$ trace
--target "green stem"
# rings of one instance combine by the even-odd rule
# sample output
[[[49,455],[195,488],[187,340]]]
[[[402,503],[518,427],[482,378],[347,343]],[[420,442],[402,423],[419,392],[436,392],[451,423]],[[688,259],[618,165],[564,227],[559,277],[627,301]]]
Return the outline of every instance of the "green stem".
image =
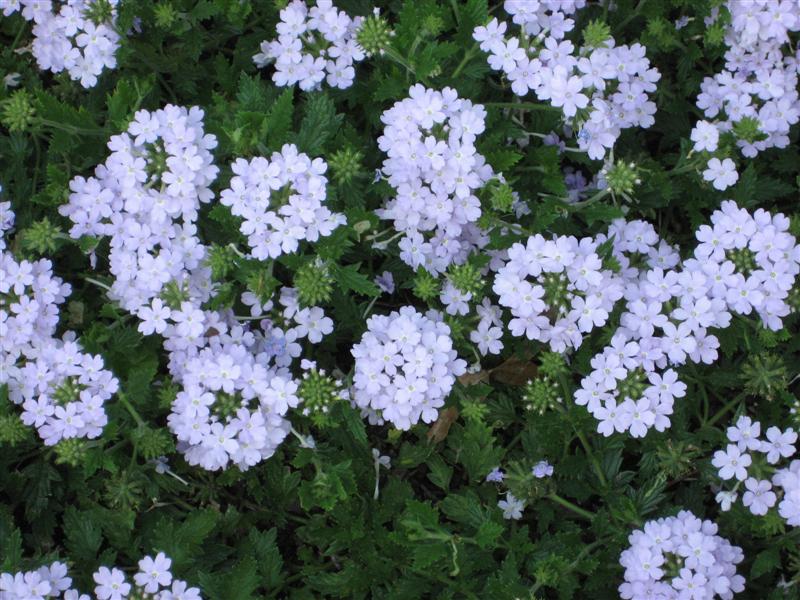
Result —
[[[119,400],[132,416],[139,427],[147,427],[145,422],[138,412],[130,402],[122,391],[119,391],[118,394]]]
[[[619,24],[616,27],[620,29],[624,28],[626,25],[639,15],[640,12],[647,0],[639,0],[639,1],[633,12],[630,13],[626,19],[625,19]]]
[[[109,133],[107,130],[98,128],[94,129],[83,128],[56,122],[48,119],[40,118],[37,121],[42,125],[48,126],[48,127],[59,130],[72,135],[89,135],[101,137],[109,137]]]
[[[11,50],[15,50],[20,39],[22,35],[26,28],[26,22],[23,20],[15,37],[11,45]]]
[[[575,424],[571,422],[572,427],[581,443],[592,465],[599,480],[604,488],[608,488],[608,481],[599,462],[596,457],[588,440],[582,430],[578,428]],[[560,375],[559,380],[565,400],[574,398],[569,385],[564,375]],[[567,411],[562,405],[557,405],[565,415]]]
[[[602,199],[610,194],[609,188],[605,188],[607,189],[600,190],[590,198],[584,201],[570,204],[569,203],[568,208],[572,209],[581,208],[588,206]]]
[[[595,514],[567,500],[555,493],[551,493],[546,497],[558,504],[585,519],[591,521],[595,518]]]
[[[463,58],[452,74],[450,78],[454,79],[458,76],[469,61],[472,57],[476,55],[477,45],[473,45],[470,49],[468,49]]]
[[[366,319],[368,315],[369,315],[375,304],[379,296],[375,296],[370,302],[364,312],[362,319]]]
[[[391,47],[385,48],[385,55],[405,68],[408,73],[412,75],[416,78],[420,80],[423,84],[428,85],[428,83],[425,78],[420,77],[416,74],[415,70],[411,64]]]
[[[523,102],[487,102],[482,105],[487,108],[508,108],[524,110],[536,110],[561,112],[560,108],[552,106],[548,104],[541,103]]]
[[[707,426],[712,426],[720,419],[729,411],[733,408],[747,395],[747,391],[742,391],[735,397],[729,402],[709,420],[704,424]]]
[[[108,285],[95,279],[88,277],[84,277],[84,280],[97,286],[107,291],[110,291],[111,289]]]

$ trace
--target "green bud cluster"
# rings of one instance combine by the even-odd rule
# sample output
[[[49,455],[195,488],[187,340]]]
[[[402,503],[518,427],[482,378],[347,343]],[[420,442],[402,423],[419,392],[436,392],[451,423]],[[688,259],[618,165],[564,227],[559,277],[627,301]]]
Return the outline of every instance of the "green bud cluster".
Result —
[[[169,379],[158,391],[157,395],[159,406],[163,409],[169,409],[176,398],[179,390],[177,385],[176,385]]]
[[[426,302],[435,299],[439,294],[439,281],[432,275],[424,269],[420,268],[416,273],[414,279],[413,292],[415,296]]]
[[[465,419],[475,422],[483,422],[490,410],[489,406],[485,403],[477,399],[471,398],[464,398],[461,403],[461,413]]]
[[[304,373],[297,391],[303,405],[303,414],[310,417],[317,426],[331,425],[330,408],[335,402],[342,400],[341,390],[342,386],[341,382],[326,374],[324,370],[313,369]]]
[[[233,249],[226,246],[221,246],[214,243],[210,248],[207,261],[208,265],[211,269],[211,277],[216,281],[221,281],[233,270],[237,256]]]
[[[569,371],[568,365],[566,363],[562,354],[548,351],[543,353],[540,358],[540,366],[539,371],[544,375],[552,379],[557,379],[562,376],[566,375]]]
[[[751,144],[758,141],[762,141],[768,137],[764,132],[760,130],[760,124],[757,118],[747,116],[734,123],[732,130],[737,139],[745,141]]]
[[[174,7],[171,2],[159,2],[154,8],[155,24],[162,29],[169,29],[179,17],[179,13]]]
[[[33,223],[21,233],[22,239],[22,244],[25,249],[35,252],[40,255],[55,252],[57,245],[57,237],[61,232],[58,227],[50,223],[49,219],[45,217],[41,220]]]
[[[617,387],[621,398],[629,398],[632,400],[637,400],[641,398],[649,384],[645,372],[641,367],[629,372],[626,378],[619,382]]]
[[[218,392],[216,395],[216,399],[212,407],[212,411],[220,420],[225,421],[234,416],[238,409],[242,407],[242,399],[236,394],[228,394],[224,392]],[[159,452],[156,456],[164,454],[163,452]]]
[[[97,26],[108,23],[113,19],[113,8],[109,0],[96,0],[88,5],[84,11],[84,17]]]
[[[67,438],[60,441],[56,444],[54,448],[56,455],[55,463],[59,464],[65,464],[74,468],[84,463],[88,451],[85,440],[78,438]]]
[[[2,103],[2,111],[0,114],[0,122],[12,132],[22,132],[28,129],[33,121],[35,114],[35,109],[32,104],[31,98],[26,90],[20,89],[14,93]]]
[[[0,444],[7,444],[13,446],[25,440],[29,433],[29,430],[21,420],[17,414],[8,414],[6,415],[0,415]]]
[[[445,25],[443,20],[440,16],[433,14],[428,14],[423,20],[421,24],[421,33],[426,36],[435,37],[439,35],[443,30]]]
[[[572,569],[570,562],[563,556],[556,554],[549,554],[536,561],[534,565],[534,574],[537,582],[548,587],[557,587],[562,578],[569,573]]]
[[[508,183],[503,183],[492,187],[490,198],[490,204],[493,210],[502,213],[510,212],[514,202],[513,189]]]
[[[143,497],[143,485],[142,476],[139,471],[122,470],[119,474],[107,480],[105,487],[105,495],[108,502],[113,506],[128,509],[133,509],[139,506]]]
[[[568,280],[566,274],[562,273],[543,273],[540,282],[544,290],[544,301],[550,308],[550,312],[556,313],[550,316],[554,318],[567,312],[571,304],[572,295],[568,288]]]
[[[374,14],[367,17],[363,22],[356,36],[357,42],[364,49],[366,56],[382,55],[389,46],[394,33],[391,28],[387,20],[378,14]]]
[[[452,315],[445,314],[444,319],[445,324],[450,328],[451,338],[456,342],[465,340],[465,330],[467,330],[467,324],[465,320]]]
[[[187,301],[189,297],[188,283],[180,284],[177,281],[173,280],[167,283],[162,290],[160,298],[161,297],[162,301],[173,310],[179,310],[183,301]]]
[[[713,48],[718,47],[723,44],[727,28],[724,24],[718,22],[706,28],[703,39],[705,48]]]
[[[52,396],[58,404],[63,405],[80,400],[79,399],[80,393],[84,388],[74,377],[66,377],[55,389],[52,394]]]
[[[461,265],[449,267],[447,276],[453,286],[463,293],[468,293],[477,295],[483,287],[483,278],[479,269],[474,265],[468,263]]]
[[[748,248],[744,248],[740,249],[733,249],[726,251],[726,258],[732,262],[736,268],[736,270],[746,276],[748,276],[757,268],[755,253]]]
[[[606,181],[611,192],[615,194],[631,194],[637,185],[641,183],[636,165],[633,162],[629,163],[619,160],[609,167],[604,169]]]
[[[597,48],[605,46],[611,37],[611,31],[609,26],[607,23],[597,20],[593,20],[587,24],[583,31],[584,46],[588,48]]]
[[[547,375],[545,375],[534,380],[528,381],[524,389],[523,396],[523,400],[526,409],[540,415],[544,414],[547,410],[551,410],[563,402],[558,383]]]
[[[294,284],[297,289],[298,299],[302,306],[315,306],[329,301],[333,291],[333,278],[330,273],[328,266],[323,262],[319,260],[315,260],[302,265],[297,271],[294,280]]]
[[[684,566],[684,559],[677,554],[670,552],[665,552],[664,555],[665,561],[661,568],[664,572],[664,578],[670,580],[679,576],[680,575],[680,571]]]
[[[150,460],[172,453],[175,448],[173,438],[166,429],[155,429],[146,426],[135,429],[133,435],[137,449],[146,460]]]
[[[750,394],[758,396],[767,400],[773,400],[777,393],[786,389],[788,382],[788,371],[782,358],[772,353],[764,353],[749,356],[742,365],[740,378],[744,383],[744,387]]]
[[[161,176],[168,170],[167,160],[169,156],[164,148],[162,144],[150,144],[148,149],[146,170],[150,179],[155,180],[160,180]]]
[[[339,150],[329,157],[328,162],[329,167],[336,182],[341,184],[351,182],[361,171],[361,162],[363,158],[363,154],[359,151],[348,147],[344,149]]]

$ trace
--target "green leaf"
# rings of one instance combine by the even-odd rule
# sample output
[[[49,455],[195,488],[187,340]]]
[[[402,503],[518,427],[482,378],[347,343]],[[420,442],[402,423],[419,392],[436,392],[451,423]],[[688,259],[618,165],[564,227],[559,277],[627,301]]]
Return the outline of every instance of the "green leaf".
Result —
[[[449,554],[449,547],[443,543],[421,543],[414,545],[412,552],[412,559],[414,568],[420,570],[425,570],[438,561],[447,558]]]
[[[522,159],[523,155],[515,150],[505,149],[500,149],[486,153],[486,162],[490,164],[496,172],[506,172],[510,169]]]
[[[262,574],[263,584],[267,589],[274,589],[280,586],[283,580],[283,559],[277,545],[277,528],[273,528],[265,532],[260,531],[254,528],[249,531],[248,540],[253,549],[254,553],[258,560],[258,570]]]
[[[500,448],[494,448],[494,440],[490,428],[478,421],[470,421],[463,427],[453,426],[448,437],[448,445],[457,452],[459,462],[466,468],[470,480],[475,481],[482,480],[489,471],[500,463],[504,451]]]
[[[435,454],[430,457],[426,463],[430,470],[430,472],[427,477],[431,482],[442,490],[447,491],[453,474],[453,470],[452,467],[448,466],[440,455]]]
[[[752,206],[758,201],[758,192],[759,182],[754,163],[750,162],[741,175],[733,191],[733,199],[741,206],[747,207]]]
[[[488,519],[479,499],[472,491],[461,494],[452,494],[447,496],[441,503],[441,509],[444,514],[451,519],[457,522],[471,527],[477,529]]]
[[[66,534],[66,547],[72,559],[86,563],[93,563],[96,559],[102,540],[102,529],[100,525],[94,522],[92,513],[78,510],[70,505],[64,513],[64,526]]]
[[[305,107],[305,115],[302,120],[300,130],[293,141],[301,151],[313,156],[317,156],[323,153],[326,143],[335,135],[342,123],[343,115],[337,115],[334,103],[324,92],[317,92],[308,97]]]
[[[489,549],[495,546],[498,539],[506,528],[502,524],[492,521],[487,521],[482,522],[475,535],[475,539],[479,546],[484,549]]]
[[[359,272],[360,263],[345,266],[335,265],[331,266],[331,273],[339,287],[344,291],[349,290],[359,294],[375,297],[380,296],[380,290],[375,283]]]
[[[220,518],[219,513],[211,509],[194,510],[179,526],[174,520],[162,519],[155,533],[152,545],[164,552],[171,557],[176,570],[190,567],[196,557],[202,554],[204,541],[215,528]]]
[[[281,94],[271,107],[267,119],[267,142],[269,147],[277,150],[281,146],[288,141],[288,133],[291,128],[294,109],[294,87],[289,87]]]
[[[750,578],[755,579],[778,568],[781,564],[780,555],[780,548],[776,545],[768,548],[758,554],[753,562],[750,573]]]
[[[153,354],[140,364],[132,368],[128,375],[124,388],[125,392],[134,405],[142,405],[147,403],[152,397],[151,390],[151,385],[158,369],[158,362],[157,357]]]
[[[222,578],[205,573],[201,574],[199,579],[205,593],[210,600],[250,600],[254,598],[253,594],[258,587],[259,581],[257,563],[252,557],[248,556],[241,560]]]
[[[19,529],[15,527],[14,522],[11,516],[7,514],[4,507],[0,506],[0,572],[14,572],[18,570],[22,559],[22,537]]]

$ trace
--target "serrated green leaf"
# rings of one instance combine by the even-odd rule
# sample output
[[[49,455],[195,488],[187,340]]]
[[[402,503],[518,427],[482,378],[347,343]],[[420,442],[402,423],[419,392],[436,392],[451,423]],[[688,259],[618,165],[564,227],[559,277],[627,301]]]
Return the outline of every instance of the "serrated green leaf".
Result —
[[[428,474],[428,478],[431,482],[442,490],[447,491],[453,474],[453,469],[445,463],[444,459],[436,453],[428,459],[427,464],[430,470]]]
[[[360,263],[345,266],[335,265],[331,266],[331,273],[337,285],[344,291],[349,290],[359,294],[375,297],[380,295],[380,290],[375,283],[359,272]]]

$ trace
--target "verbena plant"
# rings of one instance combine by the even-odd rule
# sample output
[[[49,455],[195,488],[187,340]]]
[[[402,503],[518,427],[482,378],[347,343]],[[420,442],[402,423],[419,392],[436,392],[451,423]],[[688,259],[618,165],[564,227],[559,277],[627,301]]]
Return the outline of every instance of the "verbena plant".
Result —
[[[796,598],[800,592],[800,412],[800,295],[798,94],[800,7],[791,0],[565,0],[336,2],[208,0],[0,0],[0,232],[0,600],[156,598],[162,600],[281,598]]]

